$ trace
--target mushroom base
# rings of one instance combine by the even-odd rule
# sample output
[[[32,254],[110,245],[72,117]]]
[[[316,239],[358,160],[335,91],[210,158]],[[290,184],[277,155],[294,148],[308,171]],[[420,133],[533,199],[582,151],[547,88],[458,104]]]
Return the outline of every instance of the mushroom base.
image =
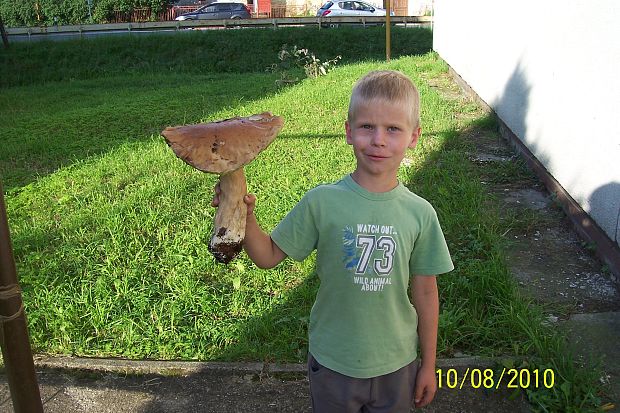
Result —
[[[223,264],[227,264],[233,260],[241,251],[243,245],[241,241],[236,243],[232,242],[230,243],[222,243],[215,245],[210,244],[208,248],[211,253],[214,257],[216,261]]]
[[[245,235],[245,230],[247,211],[247,206],[244,202],[243,199],[247,192],[247,188],[243,168],[221,175],[219,184],[220,188],[218,209],[215,218],[213,234],[209,244],[209,250],[218,262],[226,264],[233,260],[242,251],[242,245]]]

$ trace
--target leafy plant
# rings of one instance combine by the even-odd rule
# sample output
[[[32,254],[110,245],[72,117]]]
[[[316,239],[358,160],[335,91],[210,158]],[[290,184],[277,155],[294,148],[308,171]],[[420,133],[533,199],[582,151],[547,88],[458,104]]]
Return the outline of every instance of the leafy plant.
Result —
[[[296,68],[303,69],[307,77],[314,78],[325,75],[336,66],[337,62],[343,58],[339,55],[332,59],[326,61],[322,61],[306,48],[299,48],[295,45],[290,47],[285,43],[278,53],[279,62],[273,64],[268,67],[267,71],[276,73],[280,73],[280,78],[275,82],[279,84],[294,83],[300,80],[299,78],[292,76],[291,71]]]

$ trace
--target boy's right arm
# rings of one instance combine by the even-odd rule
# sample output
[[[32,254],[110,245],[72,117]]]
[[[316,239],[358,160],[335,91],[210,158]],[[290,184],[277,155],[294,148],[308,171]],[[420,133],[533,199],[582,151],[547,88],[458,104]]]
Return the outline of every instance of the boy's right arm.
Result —
[[[285,259],[287,256],[273,241],[270,236],[261,229],[254,214],[254,210],[256,199],[254,195],[246,195],[243,200],[248,206],[246,224],[246,231],[243,243],[244,248],[247,254],[250,258],[259,268],[266,269],[273,268]]]

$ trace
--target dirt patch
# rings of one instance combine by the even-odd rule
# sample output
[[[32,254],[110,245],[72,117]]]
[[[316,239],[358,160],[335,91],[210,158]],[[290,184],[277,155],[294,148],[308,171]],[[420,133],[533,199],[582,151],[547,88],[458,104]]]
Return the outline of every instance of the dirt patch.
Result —
[[[245,412],[311,412],[307,380],[303,374],[298,374],[285,380],[272,376],[260,376],[227,371],[207,371],[186,376],[162,376],[153,374],[130,376],[123,376],[105,373],[82,376],[67,372],[53,372],[39,372],[38,379],[45,411],[50,413],[61,412],[119,413],[128,412],[215,412],[222,413]],[[0,392],[6,402],[1,406],[0,411],[12,411],[10,398],[6,399],[8,389],[4,377],[0,374]]]
[[[282,373],[271,373],[218,369],[207,369],[187,375],[170,376],[154,374],[132,375],[97,373],[80,374],[76,371],[46,370],[37,374],[45,411],[49,413],[86,412],[90,413],[161,412],[171,413],[182,412],[215,412],[219,413],[262,412],[302,413],[312,411],[308,381],[304,372],[300,370]],[[447,382],[445,377],[443,383],[431,405],[423,409],[411,409],[411,412],[530,412],[529,407],[523,393],[516,394],[504,386],[494,391],[471,386],[470,380],[462,387]],[[454,370],[454,377],[462,377],[469,371],[482,368],[480,360],[470,359],[461,364],[449,361],[438,364],[445,371]],[[0,373],[0,396],[5,403],[0,403],[0,411],[13,411],[6,378]]]

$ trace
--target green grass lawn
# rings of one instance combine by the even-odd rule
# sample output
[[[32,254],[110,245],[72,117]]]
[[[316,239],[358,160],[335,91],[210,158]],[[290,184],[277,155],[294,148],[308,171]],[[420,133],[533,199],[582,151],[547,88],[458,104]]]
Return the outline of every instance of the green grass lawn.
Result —
[[[134,40],[123,47],[119,41],[31,45],[0,52],[0,68],[20,67],[0,85],[0,164],[16,261],[24,298],[31,339],[35,352],[156,359],[301,361],[306,357],[308,317],[318,283],[312,257],[301,264],[288,259],[274,270],[259,270],[243,255],[228,267],[217,264],[207,250],[215,210],[210,205],[216,177],[194,170],[175,157],[158,133],[165,127],[269,111],[284,117],[286,125],[274,143],[246,168],[249,190],[258,196],[257,220],[270,231],[307,190],[321,183],[335,181],[354,168],[354,158],[344,139],[344,123],[351,86],[369,70],[387,68],[403,71],[418,84],[422,99],[422,140],[408,155],[412,163],[400,171],[400,178],[410,189],[429,200],[436,207],[457,269],[439,278],[441,309],[438,352],[445,358],[459,351],[471,354],[534,358],[559,370],[568,358],[555,352],[562,342],[543,327],[541,311],[520,296],[503,258],[501,235],[505,230],[496,211],[491,210],[479,177],[466,156],[469,145],[466,136],[472,129],[493,131],[497,125],[476,104],[441,93],[435,85],[453,87],[447,75],[447,66],[418,39],[428,39],[427,30],[410,34],[395,30],[403,45],[398,57],[388,64],[380,61],[376,51],[347,57],[328,75],[284,87],[276,85],[277,75],[264,72],[265,67],[277,61],[278,40],[269,40],[271,57],[249,58],[247,70],[219,73],[217,67],[196,70],[193,59],[183,54],[160,66],[156,43],[164,43],[160,53],[168,53],[172,40]],[[561,379],[568,383],[570,397],[554,391],[534,394],[545,405],[569,406],[594,397],[577,385],[575,372]],[[322,45],[325,40],[302,31],[296,45],[321,52],[324,59],[336,56]],[[346,29],[340,33],[361,43],[381,41],[379,30]],[[72,54],[99,45],[107,49],[102,58],[81,64]],[[206,34],[176,37],[179,50],[213,41]],[[250,43],[252,30],[230,32]],[[94,69],[102,59],[108,61],[100,74]],[[217,62],[227,56],[211,50]],[[407,36],[411,36],[411,53],[406,53]],[[42,74],[38,68],[47,65],[51,74]]]

